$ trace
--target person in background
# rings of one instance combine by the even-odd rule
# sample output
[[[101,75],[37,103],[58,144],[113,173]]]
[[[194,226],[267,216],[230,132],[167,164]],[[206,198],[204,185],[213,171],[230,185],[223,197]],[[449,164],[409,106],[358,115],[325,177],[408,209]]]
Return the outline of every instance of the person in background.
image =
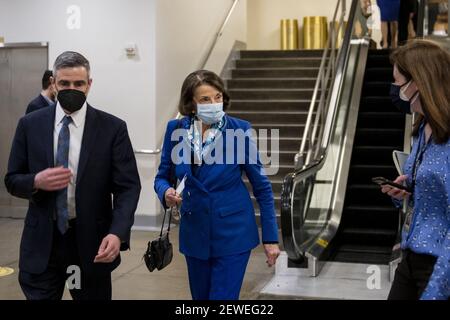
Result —
[[[26,114],[49,106],[54,103],[55,99],[55,92],[53,87],[51,83],[52,71],[50,70],[46,70],[43,75],[42,80],[42,90],[40,94],[29,103],[26,110]]]
[[[377,3],[380,9],[381,19],[382,43],[382,48],[384,49],[397,47],[397,35],[400,3],[400,0],[377,0]],[[388,34],[390,29],[390,35]]]
[[[165,209],[181,203],[179,240],[181,253],[186,257],[191,294],[194,300],[238,300],[246,268],[251,252],[260,242],[253,204],[242,177],[245,172],[251,184],[260,209],[263,242],[268,265],[273,266],[280,252],[278,245],[278,230],[271,184],[265,174],[254,143],[247,136],[237,139],[235,135],[248,133],[252,127],[249,122],[229,116],[225,112],[231,102],[222,79],[214,73],[206,70],[199,70],[188,75],[182,86],[179,110],[183,118],[169,121],[165,135],[160,164],[153,187]],[[170,185],[172,171],[179,181],[185,180],[183,193],[179,195]],[[175,151],[179,146],[183,147],[181,154]],[[213,153],[216,161],[210,158]]]
[[[400,3],[399,15],[398,24],[398,44],[402,45],[410,38],[415,38],[416,35],[413,20],[418,9],[418,5],[417,0],[401,0]]]
[[[413,144],[411,153],[404,165],[403,170],[404,175],[398,177],[394,182],[401,184],[405,183],[410,192],[386,185],[381,190],[393,198],[399,208],[405,198],[408,205],[407,212],[402,230],[402,259],[397,268],[388,299],[393,300],[437,299],[445,300],[450,298],[450,86],[450,53],[434,42],[423,40],[413,40],[398,48],[391,56],[391,61],[394,66],[394,80],[391,89],[391,97],[394,104],[406,113],[414,113],[416,117],[413,130]]]

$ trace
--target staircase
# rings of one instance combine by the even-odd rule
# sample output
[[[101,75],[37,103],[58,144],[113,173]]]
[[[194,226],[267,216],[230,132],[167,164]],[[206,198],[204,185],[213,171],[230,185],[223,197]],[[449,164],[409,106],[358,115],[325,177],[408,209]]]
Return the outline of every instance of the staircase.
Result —
[[[236,66],[232,73],[231,79],[227,81],[227,87],[231,97],[231,107],[228,111],[228,115],[249,121],[257,132],[261,129],[279,129],[279,169],[277,174],[268,176],[271,182],[274,195],[276,212],[278,220],[280,216],[280,199],[281,187],[284,176],[294,169],[294,156],[299,150],[311,100],[323,52],[319,50],[301,50],[299,51],[240,51],[240,59],[236,60]],[[259,210],[255,199],[253,199],[256,213],[259,221]],[[260,148],[260,139],[258,135],[258,146],[261,153],[268,153]],[[247,179],[244,181],[251,192],[251,187]],[[266,146],[270,152],[270,142]],[[268,135],[270,139],[270,130]]]
[[[341,223],[333,247],[330,260],[342,262],[384,264],[388,264],[392,250],[396,240],[398,224],[398,210],[394,207],[390,198],[380,192],[380,187],[372,183],[371,177],[382,176],[394,180],[398,174],[392,159],[392,150],[403,150],[405,121],[405,116],[392,105],[389,95],[389,91],[392,80],[392,67],[389,61],[389,50],[370,50],[366,70],[359,112],[356,132]]]

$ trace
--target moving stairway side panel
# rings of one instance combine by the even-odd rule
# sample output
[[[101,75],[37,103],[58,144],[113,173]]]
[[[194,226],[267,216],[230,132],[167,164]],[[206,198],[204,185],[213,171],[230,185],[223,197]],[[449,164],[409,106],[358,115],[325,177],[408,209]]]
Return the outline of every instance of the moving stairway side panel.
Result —
[[[405,116],[392,105],[389,95],[389,89],[392,82],[392,67],[389,61],[389,50],[370,50],[368,58],[362,93],[354,142],[341,221],[337,235],[332,244],[330,260],[342,262],[380,264],[388,264],[396,238],[398,229],[398,210],[394,207],[390,198],[380,192],[380,188],[371,182],[371,178],[377,176],[383,176],[389,179],[394,179],[398,176],[392,158],[392,150],[403,150],[403,145],[405,122]]]

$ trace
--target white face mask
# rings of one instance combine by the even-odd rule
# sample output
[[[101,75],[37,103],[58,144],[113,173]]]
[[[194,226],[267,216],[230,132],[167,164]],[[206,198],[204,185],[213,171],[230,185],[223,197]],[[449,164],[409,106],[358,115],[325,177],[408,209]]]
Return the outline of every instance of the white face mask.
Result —
[[[224,114],[223,107],[223,102],[219,103],[211,104],[197,104],[197,112],[196,114],[199,119],[204,123],[210,125],[219,122],[223,117],[225,113]]]

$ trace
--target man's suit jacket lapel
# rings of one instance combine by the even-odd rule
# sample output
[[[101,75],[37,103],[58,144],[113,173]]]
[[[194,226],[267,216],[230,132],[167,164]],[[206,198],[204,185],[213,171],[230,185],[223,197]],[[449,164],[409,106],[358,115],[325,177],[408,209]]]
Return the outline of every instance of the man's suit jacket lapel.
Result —
[[[88,160],[91,150],[95,144],[94,142],[98,132],[98,128],[96,111],[89,105],[87,105],[87,108],[85,124],[82,141],[79,162],[77,174],[77,185],[82,177],[85,171]]]

